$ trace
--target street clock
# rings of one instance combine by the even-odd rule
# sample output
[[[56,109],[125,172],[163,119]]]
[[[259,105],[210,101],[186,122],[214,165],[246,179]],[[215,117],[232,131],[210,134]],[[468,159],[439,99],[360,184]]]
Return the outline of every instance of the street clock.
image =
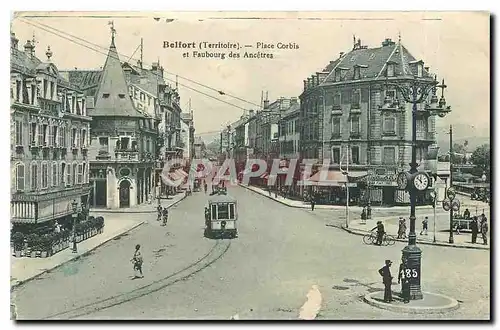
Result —
[[[397,181],[398,189],[402,190],[406,190],[408,188],[409,180],[409,176],[408,172],[402,172],[398,174]]]
[[[424,191],[428,188],[430,183],[430,179],[428,175],[427,174],[423,172],[418,172],[413,178],[413,185],[416,190],[420,191]]]
[[[455,198],[456,194],[455,190],[453,190],[455,189],[451,187],[447,189],[446,194],[449,199],[452,200]]]

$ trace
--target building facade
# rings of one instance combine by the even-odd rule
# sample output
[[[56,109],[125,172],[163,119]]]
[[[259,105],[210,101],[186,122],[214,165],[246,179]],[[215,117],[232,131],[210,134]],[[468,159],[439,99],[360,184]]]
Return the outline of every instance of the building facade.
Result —
[[[300,106],[296,98],[291,98],[290,107],[282,113],[282,117],[280,121],[279,137],[280,149],[280,159],[299,159],[300,155],[300,132],[299,128]]]
[[[300,118],[301,128],[301,154],[302,158],[329,159],[332,164],[330,171],[339,171],[341,162],[345,165],[349,160],[350,174],[359,178],[363,177],[367,186],[363,189],[353,189],[352,195],[356,199],[370,200],[374,205],[390,205],[396,203],[409,203],[408,192],[396,190],[396,176],[399,171],[408,170],[411,157],[412,141],[412,104],[404,102],[403,96],[389,84],[404,85],[415,79],[431,82],[435,79],[422,61],[417,61],[401,43],[387,39],[383,41],[381,47],[371,48],[361,45],[359,38],[351,51],[330,62],[325,69],[304,80],[304,90],[300,96],[301,102]],[[418,104],[417,135],[417,163],[425,162],[429,147],[436,143],[435,126],[436,115],[425,109],[429,107],[434,90],[422,103]],[[345,193],[338,190],[329,198],[342,199],[335,196]]]
[[[55,219],[62,223],[69,222],[73,212],[71,204],[74,199],[87,208],[89,200],[89,163],[88,154],[91,117],[88,115],[85,96],[80,89],[63,78],[51,59],[53,55],[49,47],[45,54],[48,59],[44,62],[35,55],[35,41],[28,40],[24,46],[24,51],[18,50],[18,40],[12,32],[11,37],[11,85],[10,89],[11,109],[11,223],[18,230],[32,230],[41,226],[52,226]]]
[[[113,34],[107,58],[100,76],[97,88],[88,86],[87,90],[95,104],[89,104],[89,112],[93,117],[91,129],[91,145],[89,151],[91,174],[92,195],[91,202],[94,207],[103,207],[112,209],[132,207],[152,200],[154,195],[155,154],[157,154],[158,120],[154,103],[154,93],[138,84],[128,84],[115,44],[115,39]]]

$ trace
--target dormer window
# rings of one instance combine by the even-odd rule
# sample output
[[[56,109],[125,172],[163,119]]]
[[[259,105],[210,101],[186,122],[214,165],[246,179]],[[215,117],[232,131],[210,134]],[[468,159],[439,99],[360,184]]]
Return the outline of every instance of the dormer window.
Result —
[[[119,98],[124,99],[125,98],[125,94],[120,94],[122,93],[118,94]]]
[[[422,77],[423,75],[423,66],[420,62],[417,66],[417,77]]]
[[[392,77],[396,74],[393,73],[395,72],[394,68],[394,64],[392,63],[388,63],[387,66],[387,77]]]
[[[108,93],[104,93],[103,96],[103,98],[109,98],[110,94]]]
[[[423,77],[424,69],[424,62],[420,60],[418,61],[414,61],[409,63],[410,65],[411,71],[413,75],[420,78]]]
[[[355,66],[354,69],[354,80],[358,80],[361,79],[360,74],[360,68],[359,66]]]
[[[341,71],[340,69],[336,69],[335,72],[335,82],[341,81]]]

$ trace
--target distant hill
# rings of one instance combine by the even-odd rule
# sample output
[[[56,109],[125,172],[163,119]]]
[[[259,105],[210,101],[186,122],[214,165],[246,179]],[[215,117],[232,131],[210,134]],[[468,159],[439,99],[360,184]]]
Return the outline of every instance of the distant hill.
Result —
[[[483,144],[489,144],[491,145],[489,137],[473,136],[469,136],[467,137],[459,137],[453,138],[453,143],[463,144],[466,141],[468,141],[468,145],[467,150],[472,153],[477,147]],[[440,153],[443,153],[443,150],[449,150],[449,135],[442,134],[438,138],[438,144],[440,148]]]

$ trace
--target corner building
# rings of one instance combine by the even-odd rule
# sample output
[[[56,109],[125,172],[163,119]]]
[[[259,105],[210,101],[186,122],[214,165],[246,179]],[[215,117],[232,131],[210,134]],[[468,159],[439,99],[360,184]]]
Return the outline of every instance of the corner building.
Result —
[[[399,171],[408,170],[411,157],[412,141],[412,105],[404,102],[403,97],[386,83],[403,85],[413,79],[430,80],[434,79],[423,62],[415,59],[400,41],[396,43],[389,39],[383,41],[381,47],[371,48],[362,45],[358,38],[351,51],[330,62],[325,69],[304,80],[304,90],[300,96],[301,104],[300,116],[301,128],[301,157],[305,159],[330,159],[331,164],[329,177],[341,177],[340,163],[344,170],[349,153],[349,171],[353,180],[362,183],[349,191],[354,203],[370,200],[373,206],[410,203],[408,192],[397,190],[396,177]],[[436,144],[435,123],[435,115],[431,115],[425,108],[433,93],[418,106],[417,131],[417,163],[424,164],[430,146]],[[339,187],[328,187],[325,198],[335,202],[345,203],[345,191],[339,183]]]

